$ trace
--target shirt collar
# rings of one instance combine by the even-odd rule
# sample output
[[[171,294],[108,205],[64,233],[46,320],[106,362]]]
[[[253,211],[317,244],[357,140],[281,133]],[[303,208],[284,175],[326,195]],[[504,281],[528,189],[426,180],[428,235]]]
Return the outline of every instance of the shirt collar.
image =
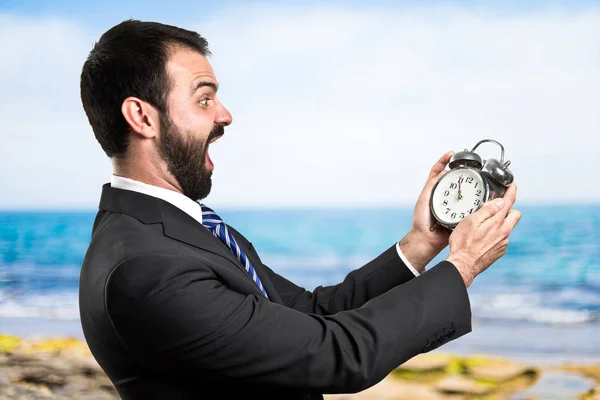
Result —
[[[144,183],[139,181],[124,177],[118,176],[113,174],[111,177],[111,187],[121,189],[134,191],[161,199],[180,209],[202,224],[202,211],[200,204],[179,192]]]

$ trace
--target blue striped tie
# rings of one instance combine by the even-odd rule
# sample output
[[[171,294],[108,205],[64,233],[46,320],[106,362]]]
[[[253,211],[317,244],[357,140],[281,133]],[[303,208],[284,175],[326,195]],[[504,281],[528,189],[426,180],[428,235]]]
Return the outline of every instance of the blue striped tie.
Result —
[[[226,225],[218,215],[210,208],[203,204],[199,203],[202,210],[202,219],[203,225],[209,229],[213,234],[223,241],[242,264],[264,295],[268,298],[268,296],[257,274],[249,260],[240,248],[232,235],[229,231]]]

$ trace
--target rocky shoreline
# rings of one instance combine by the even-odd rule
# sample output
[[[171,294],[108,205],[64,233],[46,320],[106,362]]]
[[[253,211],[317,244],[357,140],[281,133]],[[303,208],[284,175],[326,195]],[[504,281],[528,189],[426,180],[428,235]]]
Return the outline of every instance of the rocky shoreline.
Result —
[[[12,336],[0,335],[0,399],[12,400],[47,399],[109,400],[120,399],[111,382],[92,357],[86,344],[76,338],[59,338],[40,340],[25,340]]]
[[[564,399],[600,400],[600,363],[591,365],[579,365],[571,364],[552,366],[525,365],[514,361],[486,356],[464,356],[434,352],[420,355],[408,361],[375,386],[362,392],[354,394],[326,395],[326,400],[409,400],[480,399],[484,400],[511,399],[519,400]],[[51,399],[106,400],[119,399],[116,390],[92,357],[85,343],[73,337],[32,340],[6,335],[0,335],[0,398],[8,400]]]

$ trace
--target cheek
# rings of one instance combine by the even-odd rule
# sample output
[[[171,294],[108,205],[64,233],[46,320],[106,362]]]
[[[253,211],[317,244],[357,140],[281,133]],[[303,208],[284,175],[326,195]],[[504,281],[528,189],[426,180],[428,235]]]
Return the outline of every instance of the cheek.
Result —
[[[181,131],[185,132],[189,135],[199,139],[207,139],[214,125],[212,120],[209,115],[208,115],[197,108],[189,107],[180,111],[176,114],[172,115],[173,121],[179,128]]]
[[[191,119],[190,124],[191,124],[188,129],[197,139],[207,140],[214,126],[212,120],[205,118],[196,118],[192,120]]]

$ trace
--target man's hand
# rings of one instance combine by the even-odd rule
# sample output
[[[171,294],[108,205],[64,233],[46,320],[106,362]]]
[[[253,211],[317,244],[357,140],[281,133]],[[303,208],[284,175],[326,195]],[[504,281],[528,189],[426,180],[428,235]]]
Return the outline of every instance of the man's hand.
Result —
[[[508,188],[503,198],[489,201],[476,212],[466,217],[454,230],[449,238],[450,250],[447,261],[452,262],[460,273],[467,287],[472,283],[473,279],[506,253],[508,242],[508,237],[520,219],[522,214],[517,210],[511,209],[516,199],[517,184],[512,183]]]
[[[430,229],[436,222],[430,211],[430,198],[433,188],[437,182],[446,171],[445,169],[454,152],[450,150],[440,158],[431,169],[425,185],[416,203],[413,214],[413,222],[410,231],[400,242],[400,247],[407,260],[421,273],[426,265],[442,250],[448,245],[450,231],[440,226],[436,226],[433,231]]]

